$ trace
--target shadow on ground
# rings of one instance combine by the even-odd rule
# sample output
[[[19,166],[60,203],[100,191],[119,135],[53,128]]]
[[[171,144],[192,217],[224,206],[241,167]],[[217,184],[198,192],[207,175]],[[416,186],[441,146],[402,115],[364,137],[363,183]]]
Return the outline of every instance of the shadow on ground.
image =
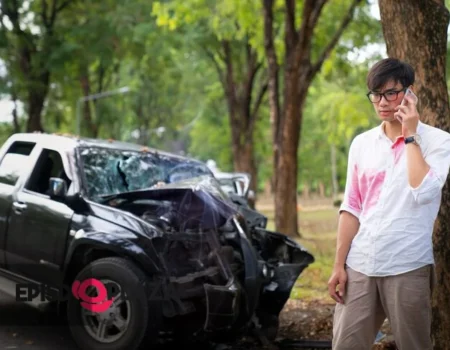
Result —
[[[79,349],[73,340],[65,320],[58,316],[53,312],[43,312],[36,309],[23,303],[16,302],[13,298],[4,294],[0,293],[0,349],[21,350],[77,350]],[[239,345],[221,345],[208,343],[206,344],[193,344],[193,347],[199,350],[226,350],[251,349],[249,342],[243,347]],[[167,341],[153,350],[164,350],[185,348],[181,343],[177,345]]]
[[[18,303],[11,297],[1,294],[0,299],[0,349],[15,349],[19,350],[26,349],[35,350],[66,349],[68,350],[77,349],[72,339],[68,328],[51,314],[42,312],[32,307],[22,303]]]

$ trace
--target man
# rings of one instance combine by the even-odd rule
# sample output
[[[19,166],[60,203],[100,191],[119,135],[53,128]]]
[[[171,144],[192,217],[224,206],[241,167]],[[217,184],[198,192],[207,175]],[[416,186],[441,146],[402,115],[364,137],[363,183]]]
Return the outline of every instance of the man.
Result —
[[[334,317],[333,350],[350,349],[362,350],[371,348],[377,333],[386,316],[390,322],[396,343],[400,350],[431,350],[431,295],[433,283],[434,263],[432,247],[432,230],[440,205],[441,191],[446,181],[450,165],[450,134],[421,122],[413,96],[404,94],[408,88],[413,91],[415,73],[411,65],[396,59],[389,58],[380,61],[372,67],[367,77],[368,97],[381,121],[380,125],[355,137],[349,151],[347,179],[344,199],[340,210],[335,263],[328,285],[330,296],[337,302]]]

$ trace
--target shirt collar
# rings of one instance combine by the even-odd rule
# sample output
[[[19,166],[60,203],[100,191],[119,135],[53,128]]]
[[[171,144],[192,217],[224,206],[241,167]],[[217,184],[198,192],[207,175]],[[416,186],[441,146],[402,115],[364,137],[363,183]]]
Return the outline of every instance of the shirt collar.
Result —
[[[378,133],[378,138],[387,138],[387,137],[384,131],[384,126],[385,122],[383,122],[379,125],[377,135]],[[417,134],[421,134],[423,130],[423,123],[419,120],[417,128]],[[401,135],[400,137],[402,137]]]

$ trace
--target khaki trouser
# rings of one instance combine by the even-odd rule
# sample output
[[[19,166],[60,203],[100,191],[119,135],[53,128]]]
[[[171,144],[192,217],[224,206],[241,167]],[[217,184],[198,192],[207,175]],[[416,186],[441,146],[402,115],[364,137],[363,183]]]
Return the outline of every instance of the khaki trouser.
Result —
[[[371,350],[377,333],[387,316],[390,323],[398,350],[432,350],[431,335],[431,295],[433,286],[435,282],[435,273],[433,265],[428,265],[419,269],[399,275],[384,277],[369,277],[346,267],[347,275],[347,281],[344,299],[344,305],[340,304],[336,305],[333,324],[333,350]]]

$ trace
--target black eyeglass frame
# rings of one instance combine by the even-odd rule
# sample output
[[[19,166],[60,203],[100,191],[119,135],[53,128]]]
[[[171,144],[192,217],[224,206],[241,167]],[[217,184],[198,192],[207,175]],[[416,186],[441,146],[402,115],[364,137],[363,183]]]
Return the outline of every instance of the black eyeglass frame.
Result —
[[[377,103],[381,101],[382,97],[383,97],[388,101],[394,101],[398,98],[398,94],[402,92],[406,92],[407,88],[403,88],[400,90],[390,90],[386,91],[383,93],[377,93],[379,95],[379,99],[376,101],[372,101],[370,97],[370,95],[376,93],[370,90],[366,95],[370,102],[373,103]],[[391,99],[386,96],[387,93],[395,93],[395,98],[393,98]]]

